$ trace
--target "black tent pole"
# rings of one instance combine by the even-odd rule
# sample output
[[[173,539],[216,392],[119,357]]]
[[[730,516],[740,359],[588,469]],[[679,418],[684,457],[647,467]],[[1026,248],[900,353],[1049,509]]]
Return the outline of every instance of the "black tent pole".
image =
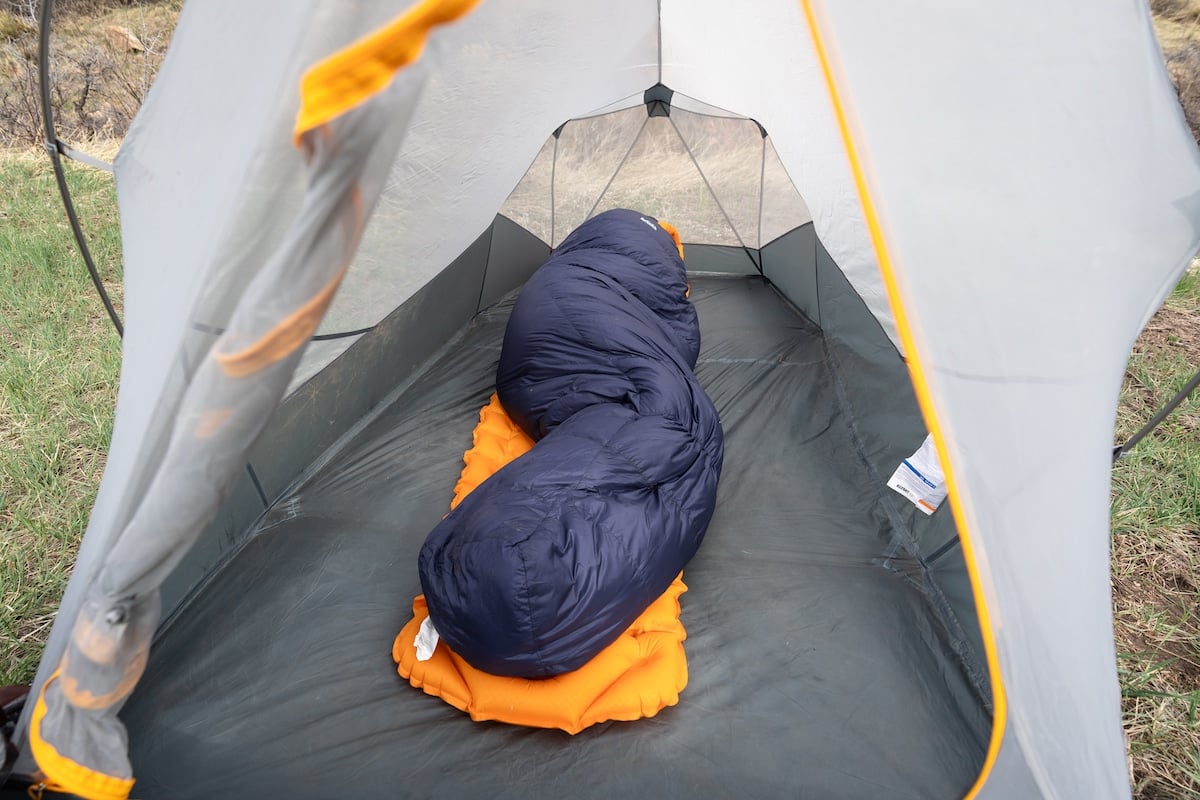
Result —
[[[1114,463],[1152,431],[1157,426],[1200,385],[1200,371],[1198,371],[1180,391],[1169,401],[1136,433],[1124,444],[1114,447],[1113,458]]]
[[[123,326],[99,275],[79,222],[66,180],[54,124],[51,100],[49,69],[50,31],[53,0],[42,0],[40,12],[39,67],[40,94],[45,138],[44,144],[51,159],[59,190],[73,234],[95,286],[119,336],[123,337]]]

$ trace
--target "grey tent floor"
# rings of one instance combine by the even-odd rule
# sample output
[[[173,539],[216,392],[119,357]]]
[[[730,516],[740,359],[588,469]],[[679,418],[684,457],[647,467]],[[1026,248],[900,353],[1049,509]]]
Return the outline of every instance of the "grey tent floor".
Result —
[[[963,796],[982,764],[989,720],[929,618],[926,601],[912,585],[878,564],[889,530],[877,502],[880,489],[855,458],[850,426],[836,398],[820,333],[759,279],[696,278],[692,286],[705,340],[697,373],[722,415],[727,452],[715,518],[700,552],[684,572],[689,591],[682,599],[690,682],[679,703],[650,720],[599,725],[575,736],[478,722],[401,681],[389,656],[393,638],[411,615],[417,549],[447,508],[479,408],[490,395],[508,304],[487,310],[411,384],[265,516],[257,532],[159,636],[144,680],[123,714],[129,728],[139,797],[704,797],[944,798]]]

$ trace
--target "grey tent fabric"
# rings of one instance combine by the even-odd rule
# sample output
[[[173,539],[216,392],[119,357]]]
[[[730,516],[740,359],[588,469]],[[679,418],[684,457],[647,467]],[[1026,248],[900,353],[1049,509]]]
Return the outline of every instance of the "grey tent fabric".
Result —
[[[382,182],[377,176],[394,155],[397,137],[379,137],[380,122],[411,109],[422,84],[416,80],[401,84],[303,139],[311,177],[299,214],[277,250],[245,288],[228,323],[191,374],[156,471],[96,572],[55,672],[44,684],[31,737],[35,754],[50,752],[115,781],[133,778],[126,756],[126,736],[116,716],[142,674],[160,610],[158,588],[204,531],[240,476],[249,449],[265,428],[351,260]],[[86,786],[56,774],[54,782],[78,793]],[[252,272],[260,265],[234,265],[232,272]]]
[[[718,407],[728,440],[716,518],[684,577],[690,589],[682,598],[690,679],[679,704],[646,721],[604,724],[577,736],[471,721],[465,715],[407,685],[390,661],[391,641],[409,617],[411,597],[420,592],[414,558],[426,534],[446,512],[480,406],[492,392],[499,345],[512,298],[482,313],[420,376],[266,513],[248,543],[178,613],[156,642],[145,679],[125,711],[140,791],[145,797],[440,795],[458,797],[577,797],[776,796],[929,798],[960,796],[976,777],[986,746],[990,717],[938,621],[939,612],[913,583],[881,557],[897,533],[879,504],[886,491],[862,460],[835,456],[856,449],[853,412],[838,400],[822,333],[760,278],[692,277],[692,296],[701,319],[703,347],[696,374]]]
[[[1031,19],[1040,31],[1064,31],[1079,24],[1078,8],[1033,2],[1006,3],[1003,15],[965,23],[984,40],[947,36],[909,8],[853,1],[826,4],[823,35],[838,43],[838,93],[853,99],[856,124],[851,147],[870,165],[867,196],[886,231],[885,251],[908,322],[906,351],[928,389],[927,416],[942,447],[942,464],[962,487],[951,497],[970,556],[990,575],[977,585],[986,637],[995,637],[992,676],[1005,695],[997,713],[1044,797],[1127,797],[1129,792],[1113,641],[1107,530],[1112,434],[1121,379],[1136,333],[1173,285],[1200,243],[1200,158],[1165,72],[1145,7],[1115,2],[1076,35],[1047,38],[1028,34]],[[978,69],[969,80],[960,72],[929,67],[969,58]],[[948,114],[913,113],[933,97],[943,98]],[[979,798],[1012,797],[1000,780],[984,786]],[[865,64],[867,55],[896,65],[884,72]]]

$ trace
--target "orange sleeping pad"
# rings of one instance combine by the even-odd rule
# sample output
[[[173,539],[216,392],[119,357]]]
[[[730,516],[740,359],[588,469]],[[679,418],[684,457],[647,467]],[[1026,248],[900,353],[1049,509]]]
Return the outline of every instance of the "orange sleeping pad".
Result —
[[[559,728],[572,735],[598,722],[652,717],[666,706],[675,705],[688,680],[679,597],[686,590],[681,573],[655,602],[650,605],[619,638],[576,671],[541,680],[496,676],[478,671],[440,642],[428,661],[416,661],[415,637],[428,612],[423,594],[414,598],[413,618],[398,635],[392,648],[399,674],[411,684],[469,714],[474,721],[493,720],[532,727]],[[456,487],[451,509],[492,474],[533,447],[533,441],[511,421],[495,394],[482,409],[473,436],[474,446],[463,455],[465,465]]]

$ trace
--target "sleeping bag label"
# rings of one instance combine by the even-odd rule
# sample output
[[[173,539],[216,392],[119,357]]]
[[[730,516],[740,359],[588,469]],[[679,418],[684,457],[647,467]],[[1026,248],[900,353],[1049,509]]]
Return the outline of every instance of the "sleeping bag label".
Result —
[[[421,624],[414,640],[417,661],[423,662],[431,659],[440,639],[439,635],[430,618],[426,617]]]
[[[927,435],[921,447],[912,455],[902,461],[888,481],[888,486],[906,497],[924,513],[931,516],[947,495],[942,469],[931,436]]]

